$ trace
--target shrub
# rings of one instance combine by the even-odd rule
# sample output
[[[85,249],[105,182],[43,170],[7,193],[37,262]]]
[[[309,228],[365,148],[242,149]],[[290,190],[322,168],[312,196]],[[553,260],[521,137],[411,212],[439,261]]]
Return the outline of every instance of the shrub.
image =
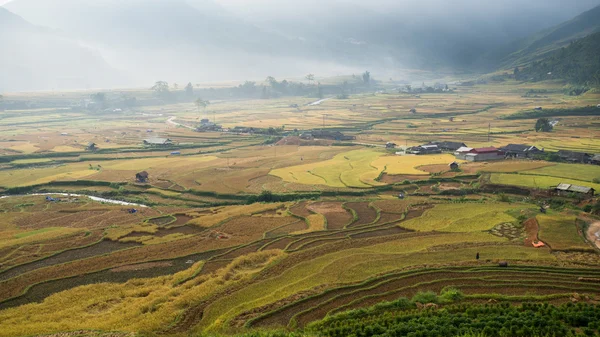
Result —
[[[438,297],[436,293],[432,291],[421,292],[421,291],[414,295],[412,299],[411,299],[413,303],[424,303],[422,304],[429,303],[438,303]]]
[[[453,287],[445,287],[440,293],[440,298],[439,296],[440,301],[446,303],[458,301],[463,299],[464,298],[464,294],[459,290]]]

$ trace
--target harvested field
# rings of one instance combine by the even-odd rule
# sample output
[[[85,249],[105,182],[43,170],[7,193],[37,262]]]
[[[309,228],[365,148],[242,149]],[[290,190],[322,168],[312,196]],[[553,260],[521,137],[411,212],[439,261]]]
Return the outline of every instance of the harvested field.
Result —
[[[110,253],[120,250],[132,248],[140,245],[136,243],[123,243],[104,240],[100,242],[87,247],[69,250],[57,254],[50,257],[29,263],[15,267],[4,272],[0,273],[0,281],[4,281],[8,279],[28,272],[34,270],[73,261]]]
[[[357,227],[373,223],[377,218],[377,211],[372,207],[371,207],[369,202],[350,202],[346,203],[346,207],[352,209],[356,214],[358,218],[357,220],[351,223],[348,227],[349,228]]]
[[[177,234],[186,235],[192,235],[201,233],[206,231],[196,226],[183,225],[178,227],[160,228],[154,233],[134,232],[128,235],[124,236],[119,239],[122,242],[129,242],[128,238],[145,237],[165,237],[169,235]]]
[[[265,246],[262,250],[278,249],[285,250],[288,245],[296,240],[296,238],[292,237],[285,237],[285,238],[273,241]]]
[[[211,260],[206,262],[203,266],[201,271],[200,272],[201,275],[205,275],[210,274],[220,269],[226,267],[230,262],[231,264],[231,260],[226,260],[214,259],[216,260]]]
[[[356,239],[374,237],[392,235],[410,232],[413,231],[396,226],[391,227],[382,229],[372,230],[361,232],[354,234],[350,234],[350,238]]]
[[[347,225],[353,220],[353,216],[347,210],[343,208],[341,202],[318,202],[309,204],[307,208],[314,213],[318,213],[324,215],[327,221],[327,229],[332,230],[336,230],[343,229]]]
[[[176,218],[175,222],[171,223],[170,226],[179,226],[187,224],[189,221],[193,219],[194,218],[183,214],[175,214],[174,217]]]
[[[308,201],[302,201],[289,208],[290,213],[297,216],[306,218],[312,214],[308,209]]]
[[[160,228],[173,223],[177,220],[176,219],[174,216],[172,216],[168,215],[170,216],[166,216],[155,218],[150,219],[146,222],[159,226]]]
[[[124,283],[132,279],[139,278],[148,278],[172,274],[187,269],[194,263],[201,260],[205,260],[222,253],[222,250],[215,250],[186,256],[175,259],[160,261],[165,265],[159,266],[151,264],[149,268],[121,271],[112,271],[110,269],[57,280],[53,280],[37,284],[33,286],[23,295],[8,300],[0,301],[0,310],[34,302],[38,302],[53,294],[79,286],[106,282],[115,283]]]
[[[281,227],[275,229],[271,231],[266,232],[265,235],[267,238],[271,238],[283,235],[287,235],[291,233],[303,231],[307,229],[307,225],[305,221],[300,219],[297,219],[297,220]]]
[[[384,183],[389,184],[401,183],[405,181],[416,181],[425,180],[429,178],[429,176],[421,175],[395,175],[384,173],[381,178],[380,181]]]

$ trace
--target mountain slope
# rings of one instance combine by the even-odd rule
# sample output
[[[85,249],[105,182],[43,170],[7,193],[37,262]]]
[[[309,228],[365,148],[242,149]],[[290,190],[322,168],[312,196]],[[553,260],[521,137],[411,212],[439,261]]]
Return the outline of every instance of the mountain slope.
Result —
[[[532,62],[530,66],[520,71],[517,77],[522,80],[531,80],[535,81],[558,78],[566,80],[573,84],[600,86],[600,32],[598,32],[576,41],[572,42],[569,46],[553,52],[547,57],[539,61]]]
[[[0,91],[35,90],[55,88],[76,88],[102,86],[107,84],[108,77],[115,77],[116,73],[97,53],[85,48],[70,40],[59,36],[45,29],[33,25],[0,6],[0,44],[4,50],[0,55]]]
[[[534,60],[542,59],[550,53],[558,49],[569,45],[570,42],[600,31],[600,6],[585,12],[570,20],[551,28],[542,31],[524,39],[519,40],[507,46],[503,51],[498,53],[503,57],[499,63],[502,68],[509,68],[524,65]]]

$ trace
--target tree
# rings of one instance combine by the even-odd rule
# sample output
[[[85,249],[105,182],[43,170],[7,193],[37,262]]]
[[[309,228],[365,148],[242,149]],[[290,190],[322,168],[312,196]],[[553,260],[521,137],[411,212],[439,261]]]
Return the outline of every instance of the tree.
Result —
[[[322,86],[320,85],[320,81],[318,84],[318,90],[317,94],[319,99],[323,99],[324,95],[323,94]]]
[[[536,132],[550,132],[553,130],[553,126],[547,118],[541,118],[537,120],[535,127]]]
[[[186,96],[189,98],[193,97],[194,91],[193,86],[190,81],[185,88]]]
[[[310,86],[313,81],[314,81],[315,77],[313,74],[309,74],[304,77],[308,80],[309,84]]]
[[[520,71],[518,67],[515,67],[513,73],[513,74],[515,77],[516,79],[518,76]]]
[[[169,92],[169,86],[168,82],[162,81],[157,81],[151,89],[155,91],[157,94],[161,95]]]
[[[107,105],[105,93],[99,92],[95,94],[92,94],[90,97],[93,102],[101,109],[105,109]]]
[[[371,76],[369,71],[365,71],[362,75],[363,83],[367,86],[369,86],[371,81]]]
[[[267,88],[268,87],[264,86],[262,87],[262,91],[261,98],[263,99],[267,99],[269,98]]]
[[[174,82],[173,87],[176,91],[177,90],[179,86],[176,82],[175,84]]]
[[[202,108],[204,112],[206,108],[210,103],[209,101],[201,100],[203,99],[199,98],[195,101],[195,104],[197,108],[197,109],[199,113],[200,108]]]

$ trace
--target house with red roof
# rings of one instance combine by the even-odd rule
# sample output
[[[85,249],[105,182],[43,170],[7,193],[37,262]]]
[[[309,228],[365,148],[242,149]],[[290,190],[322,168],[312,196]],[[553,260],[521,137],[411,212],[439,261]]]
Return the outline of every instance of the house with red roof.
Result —
[[[469,151],[465,156],[465,160],[469,161],[478,162],[483,161],[500,160],[505,158],[505,153],[502,151],[494,147],[485,147],[483,148],[474,148]]]

